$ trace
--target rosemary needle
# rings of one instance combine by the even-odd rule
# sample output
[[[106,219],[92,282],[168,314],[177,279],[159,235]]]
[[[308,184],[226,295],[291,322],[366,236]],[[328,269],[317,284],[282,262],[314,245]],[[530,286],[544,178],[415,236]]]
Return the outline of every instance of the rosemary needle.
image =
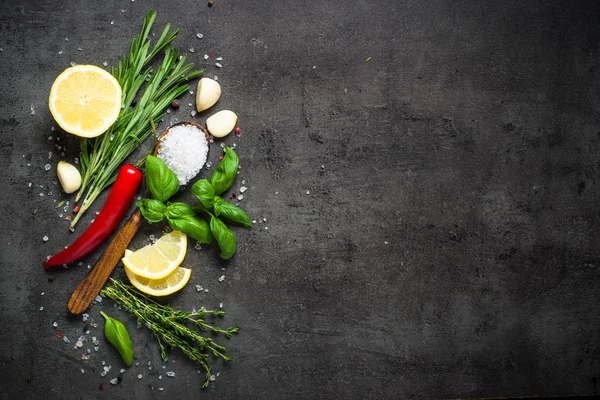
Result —
[[[173,49],[170,44],[176,37],[178,29],[171,30],[171,25],[167,24],[155,44],[151,48],[149,35],[156,16],[156,11],[151,9],[145,19],[140,33],[133,38],[129,53],[120,60],[117,68],[112,68],[111,73],[118,81],[122,89],[122,109],[116,122],[100,137],[81,140],[80,161],[82,169],[82,184],[75,201],[83,199],[78,213],[70,224],[74,227],[83,214],[100,194],[105,189],[113,183],[116,177],[115,171],[128,156],[143,143],[152,132],[150,120],[156,125],[164,115],[165,111],[172,101],[191,89],[185,82],[203,73],[203,70],[193,70],[194,64],[186,64],[186,56]],[[155,71],[149,65],[154,57],[164,49],[164,57]]]

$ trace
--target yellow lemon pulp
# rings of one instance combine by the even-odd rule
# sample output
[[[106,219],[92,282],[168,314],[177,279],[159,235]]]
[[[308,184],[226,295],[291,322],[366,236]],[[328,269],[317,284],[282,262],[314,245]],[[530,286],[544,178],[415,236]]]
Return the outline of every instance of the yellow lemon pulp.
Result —
[[[70,133],[84,137],[93,137],[98,136],[105,132],[117,120],[121,107],[122,90],[117,80],[108,72],[96,66],[90,65],[78,65],[65,69],[55,80],[50,91],[49,102],[50,111],[54,118],[61,128]]]
[[[141,277],[133,273],[126,266],[125,270],[131,284],[142,292],[154,296],[165,296],[176,292],[185,286],[188,282],[191,276],[191,269],[178,267],[170,274],[164,278],[160,279],[150,279]],[[127,256],[133,252],[127,249],[124,256]]]
[[[153,279],[162,279],[174,272],[184,259],[187,247],[187,237],[184,233],[175,230],[164,235],[155,243],[144,247],[123,257],[122,261],[127,269],[134,274],[144,278]]]

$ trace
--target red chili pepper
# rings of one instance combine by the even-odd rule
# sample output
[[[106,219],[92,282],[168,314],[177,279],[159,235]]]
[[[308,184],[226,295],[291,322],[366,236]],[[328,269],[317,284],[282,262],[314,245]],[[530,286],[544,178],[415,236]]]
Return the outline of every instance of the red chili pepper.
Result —
[[[52,256],[44,262],[45,269],[70,263],[79,260],[99,246],[118,226],[131,204],[139,186],[142,180],[142,173],[132,165],[126,164],[120,170],[116,180],[113,185],[106,200],[104,207],[94,221],[84,233],[70,246],[56,255]]]

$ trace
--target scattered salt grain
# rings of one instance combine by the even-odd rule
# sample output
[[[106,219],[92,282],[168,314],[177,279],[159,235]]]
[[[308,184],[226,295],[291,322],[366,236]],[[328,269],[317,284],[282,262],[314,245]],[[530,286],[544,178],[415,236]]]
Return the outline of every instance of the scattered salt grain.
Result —
[[[83,50],[82,47],[78,46],[77,49],[78,51],[82,51]]]
[[[142,374],[138,374],[137,377],[138,379],[142,379],[143,375]]]
[[[171,371],[167,371],[166,374],[169,377],[173,377],[175,376],[175,372]]]
[[[102,64],[104,65],[102,66],[106,66],[104,67],[108,66],[108,62],[106,61],[105,60]]]
[[[62,55],[63,53],[63,52],[61,49],[59,52],[58,50],[58,55]]]
[[[54,327],[58,327],[58,323],[56,322],[57,321],[53,322],[52,326]]]
[[[43,305],[42,307],[41,305],[39,308],[40,311],[43,311],[44,309]]]
[[[194,249],[198,251],[202,250],[201,244],[198,242],[197,241],[194,247]]]
[[[209,289],[207,288],[203,290],[207,293],[209,292]]]
[[[218,81],[218,76],[216,75],[212,78],[216,81]]]
[[[199,292],[203,290],[202,286],[198,285],[195,286],[197,292]]]
[[[202,39],[203,38],[203,34],[199,33],[197,33],[196,36],[197,38]]]
[[[219,306],[220,309],[224,308],[223,307],[223,303],[220,303]]]
[[[82,321],[84,322],[88,321],[89,317],[89,314],[85,313],[83,314],[82,315]]]
[[[110,25],[114,25],[114,20],[112,20],[111,22],[110,20]]]
[[[223,275],[219,277],[218,280],[220,282],[224,281],[225,277],[225,275]]]
[[[101,303],[103,300],[103,298],[99,295],[97,295],[95,299],[96,302]]]
[[[118,382],[118,378],[114,378],[110,380],[110,383],[114,385],[116,385]]]
[[[192,110],[190,113],[190,114],[193,118],[197,113],[197,112],[196,110]]]
[[[70,64],[72,67],[76,66],[77,64],[73,61],[71,61]]]
[[[189,49],[190,53],[194,53],[195,51],[196,50],[192,47],[190,48]]]
[[[240,190],[239,188],[240,193],[244,193],[247,189],[247,187],[243,186],[241,188],[240,186]]]
[[[31,104],[30,107],[30,115],[35,115],[35,109],[33,104]]]
[[[210,381],[215,381],[216,378],[215,375],[211,375],[210,377]]]
[[[388,245],[388,241],[384,241],[384,244],[387,245]]]
[[[177,125],[169,129],[164,140],[162,140],[159,148],[158,157],[162,159],[165,163],[178,177],[180,185],[186,185],[192,178],[198,174],[206,162],[208,150],[208,144],[204,133],[198,128],[192,125],[185,125]]]
[[[70,343],[70,341],[66,335],[64,336],[63,337],[63,341],[66,343]]]
[[[222,61],[223,59],[223,57],[218,57],[217,56],[216,61]]]
[[[47,242],[49,239],[49,237],[45,235],[42,240],[45,242]]]
[[[81,370],[80,370],[82,374],[86,371],[82,368]]]
[[[121,375],[122,374],[125,373],[126,370],[123,368],[121,369],[120,370]]]
[[[310,190],[307,190],[306,193],[308,196],[310,194]]]
[[[219,68],[222,68],[222,64],[217,62],[216,64],[215,62],[215,66]]]

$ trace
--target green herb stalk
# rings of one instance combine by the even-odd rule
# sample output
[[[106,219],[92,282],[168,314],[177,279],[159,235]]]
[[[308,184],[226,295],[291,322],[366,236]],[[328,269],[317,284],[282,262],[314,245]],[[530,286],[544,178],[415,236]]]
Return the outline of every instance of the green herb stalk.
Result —
[[[210,331],[217,333],[223,333],[228,338],[239,332],[238,326],[225,329],[205,323],[204,319],[207,315],[224,316],[225,312],[221,310],[207,310],[203,308],[192,313],[174,309],[170,306],[157,303],[131,286],[126,285],[118,280],[112,280],[113,284],[102,291],[102,296],[110,298],[133,314],[152,332],[153,336],[157,339],[162,358],[166,361],[168,357],[166,347],[178,348],[191,360],[201,365],[206,373],[203,388],[208,386],[211,376],[210,359],[209,354],[228,362],[233,361],[230,356],[225,355],[226,347],[218,344],[211,338],[202,336],[199,332]]]
[[[82,184],[75,201],[83,199],[78,213],[71,223],[72,228],[102,191],[112,184],[116,178],[116,170],[125,159],[146,140],[152,132],[152,126],[158,123],[173,100],[190,90],[186,81],[202,74],[203,70],[193,70],[194,64],[186,64],[186,56],[173,49],[170,45],[178,33],[178,29],[171,30],[170,24],[166,25],[160,37],[151,48],[149,38],[150,31],[157,13],[151,9],[144,21],[141,32],[133,38],[129,53],[121,59],[117,68],[112,68],[111,73],[118,81],[122,89],[122,109],[116,122],[100,137],[81,140],[80,160],[82,169]],[[149,65],[156,55],[164,49],[164,57],[155,72]],[[136,105],[135,100],[141,92]]]

